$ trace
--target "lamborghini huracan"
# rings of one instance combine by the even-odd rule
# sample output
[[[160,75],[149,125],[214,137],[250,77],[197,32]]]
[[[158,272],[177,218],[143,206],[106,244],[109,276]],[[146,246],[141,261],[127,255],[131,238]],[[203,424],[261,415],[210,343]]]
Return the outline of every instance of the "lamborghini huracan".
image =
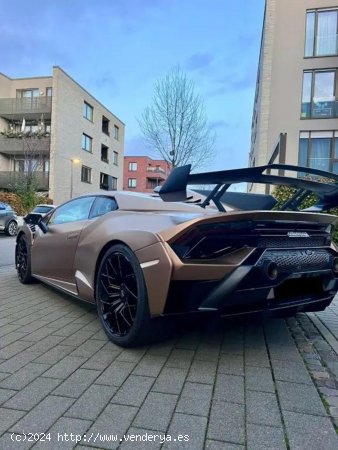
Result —
[[[293,314],[299,311],[317,311],[325,309],[331,302],[338,289],[338,250],[332,239],[332,233],[338,218],[321,212],[338,205],[338,176],[318,170],[286,165],[275,165],[195,174],[190,174],[190,165],[174,169],[162,187],[154,195],[112,191],[87,194],[69,201],[59,206],[44,217],[34,214],[26,216],[24,225],[18,231],[15,255],[15,262],[19,280],[23,283],[39,280],[82,300],[95,304],[104,330],[113,342],[122,346],[134,346],[156,338],[154,329],[164,316],[212,313],[223,316],[261,312],[269,314]],[[293,197],[280,205],[271,194],[253,194],[227,191],[232,183],[244,183],[291,186],[296,189]],[[301,201],[311,192],[317,196],[317,204],[306,210],[300,210]],[[282,170],[306,173],[310,178],[286,177],[270,174]],[[317,177],[324,177],[333,181],[324,183]],[[214,186],[213,190],[203,190],[204,186]]]

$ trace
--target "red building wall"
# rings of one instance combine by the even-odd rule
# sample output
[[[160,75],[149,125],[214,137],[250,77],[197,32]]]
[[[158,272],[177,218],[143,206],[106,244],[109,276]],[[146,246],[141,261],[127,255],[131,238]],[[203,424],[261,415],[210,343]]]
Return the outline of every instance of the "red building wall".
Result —
[[[162,160],[154,160],[146,156],[124,156],[124,167],[123,190],[140,192],[151,193],[157,185],[162,185],[170,173],[170,167],[166,161]],[[136,180],[136,184],[136,187],[131,187],[135,182],[129,180]],[[132,170],[136,168],[136,170]]]

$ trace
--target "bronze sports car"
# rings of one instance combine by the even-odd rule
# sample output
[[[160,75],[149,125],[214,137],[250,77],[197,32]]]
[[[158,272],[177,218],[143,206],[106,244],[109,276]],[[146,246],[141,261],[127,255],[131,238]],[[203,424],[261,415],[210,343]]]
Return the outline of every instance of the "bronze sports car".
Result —
[[[121,346],[138,345],[155,337],[154,328],[162,316],[209,312],[223,316],[257,312],[293,314],[298,311],[319,311],[329,305],[338,289],[338,250],[330,237],[337,218],[320,212],[338,205],[338,176],[318,170],[286,165],[271,165],[251,168],[195,174],[190,174],[190,165],[175,169],[157,194],[151,195],[122,192],[110,192],[86,195],[70,200],[43,217],[28,215],[18,233],[15,258],[18,277],[23,284],[37,279],[85,301],[95,304],[104,329],[111,340]],[[241,182],[286,185],[296,188],[295,195],[276,210],[276,201],[272,195],[226,192],[230,185]],[[296,171],[309,174],[313,179],[276,176],[270,173],[276,170]],[[310,191],[319,198],[314,207],[299,212],[299,205]],[[187,185],[194,185],[199,188],[193,194],[187,197]],[[198,190],[205,185],[216,185],[211,191]],[[318,181],[318,176],[329,178],[334,181],[326,183]]]

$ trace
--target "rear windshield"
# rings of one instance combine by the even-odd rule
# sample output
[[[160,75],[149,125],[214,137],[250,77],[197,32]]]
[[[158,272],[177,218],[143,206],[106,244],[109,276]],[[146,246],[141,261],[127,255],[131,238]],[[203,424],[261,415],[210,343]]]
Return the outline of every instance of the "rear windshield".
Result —
[[[38,206],[34,208],[32,212],[37,213],[47,213],[53,209],[53,207],[47,206]]]

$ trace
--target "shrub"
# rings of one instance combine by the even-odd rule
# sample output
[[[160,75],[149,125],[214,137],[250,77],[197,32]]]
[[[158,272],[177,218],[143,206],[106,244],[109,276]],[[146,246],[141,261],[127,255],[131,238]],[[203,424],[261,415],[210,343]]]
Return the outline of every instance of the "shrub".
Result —
[[[294,195],[296,191],[296,189],[289,186],[277,186],[273,191],[273,195],[276,199],[277,203],[275,208],[277,209]],[[304,199],[300,205],[299,209],[304,209],[308,208],[312,206],[317,202],[318,198],[316,195],[311,193]],[[333,239],[336,244],[338,244],[338,225],[336,225],[333,231]],[[334,208],[327,211],[327,213],[338,216],[338,208]],[[315,181],[328,182],[328,180],[323,179],[318,180],[318,177]]]
[[[0,192],[0,201],[9,204],[15,212],[19,215],[22,215],[26,212],[24,212],[22,203],[21,199],[18,195],[14,193],[4,192]]]
[[[42,203],[47,204],[53,204],[53,200],[47,197],[42,196],[37,194],[26,196],[22,196],[18,193],[0,192],[0,201],[4,202],[9,204],[16,213],[21,216],[26,214],[38,204]]]

